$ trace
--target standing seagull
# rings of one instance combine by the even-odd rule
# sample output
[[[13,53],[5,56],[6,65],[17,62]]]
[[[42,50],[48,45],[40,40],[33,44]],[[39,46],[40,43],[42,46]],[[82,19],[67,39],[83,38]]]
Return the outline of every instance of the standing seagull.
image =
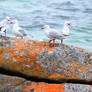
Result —
[[[13,24],[13,30],[12,31],[16,37],[21,37],[22,40],[23,38],[23,37],[27,36],[31,36],[33,35],[28,35],[23,28],[20,27],[18,22],[19,21],[15,20],[10,24]]]
[[[11,18],[7,16],[7,17],[0,22],[0,36],[4,31],[5,35],[6,37],[6,31],[10,30],[9,29],[10,19]]]
[[[69,28],[71,25],[72,24],[68,21],[67,20],[64,24],[64,28],[60,31],[50,28],[50,26],[48,25],[43,26],[42,29],[44,29],[46,34],[48,38],[50,38],[49,44],[50,43],[52,42],[50,41],[53,41],[53,45],[52,46],[56,45],[55,44],[55,40],[57,39],[61,40],[61,44],[63,44],[63,40],[67,38],[69,36],[69,32],[70,32]]]

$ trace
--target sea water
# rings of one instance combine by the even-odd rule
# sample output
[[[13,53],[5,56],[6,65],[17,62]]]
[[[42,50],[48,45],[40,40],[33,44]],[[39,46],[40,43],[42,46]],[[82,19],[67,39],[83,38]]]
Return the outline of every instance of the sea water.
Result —
[[[40,28],[44,25],[47,24],[54,28],[58,30],[62,30],[64,22],[66,21],[70,21],[72,25],[70,29],[70,36],[66,39],[64,40],[64,44],[65,44],[82,47],[88,49],[86,50],[92,51],[92,0],[0,0],[0,20],[2,20],[6,16],[10,16],[12,20],[17,19],[19,22],[20,26],[24,28],[28,33],[34,36],[34,38],[25,37],[25,39],[29,39],[40,40],[49,41],[49,40],[46,36],[44,31]],[[7,35],[11,37],[15,37],[12,33],[12,27],[11,25],[10,30],[7,34]],[[58,40],[57,42],[59,42]]]

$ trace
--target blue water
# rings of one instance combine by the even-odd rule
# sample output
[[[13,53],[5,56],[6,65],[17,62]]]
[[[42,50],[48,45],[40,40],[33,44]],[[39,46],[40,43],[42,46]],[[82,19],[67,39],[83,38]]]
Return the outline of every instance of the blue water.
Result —
[[[2,20],[5,16],[9,16],[13,19],[18,19],[21,26],[27,30],[29,34],[31,34],[35,37],[33,38],[31,39],[37,40],[43,39],[43,40],[47,41],[49,40],[45,35],[43,30],[41,30],[41,27],[46,24],[50,25],[52,28],[61,29],[62,29],[64,21],[68,20],[71,21],[72,25],[70,35],[65,41],[64,39],[64,44],[68,44],[70,45],[83,47],[87,49],[92,51],[92,0],[0,0],[0,20]],[[7,36],[14,37],[11,30],[10,31]],[[32,38],[24,38],[26,39],[30,39]],[[57,42],[59,42],[58,40]]]

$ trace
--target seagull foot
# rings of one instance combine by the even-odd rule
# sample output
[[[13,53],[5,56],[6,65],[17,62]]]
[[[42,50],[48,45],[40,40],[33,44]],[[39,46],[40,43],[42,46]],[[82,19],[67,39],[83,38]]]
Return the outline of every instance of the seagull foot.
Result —
[[[55,43],[53,43],[48,45],[51,47],[54,47],[55,45]]]
[[[51,41],[50,39],[48,43],[51,43],[52,39]]]

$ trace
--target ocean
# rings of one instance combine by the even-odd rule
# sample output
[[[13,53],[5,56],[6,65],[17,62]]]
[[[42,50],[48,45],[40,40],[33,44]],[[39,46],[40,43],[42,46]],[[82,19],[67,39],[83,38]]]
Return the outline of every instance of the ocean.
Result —
[[[7,16],[10,16],[12,20],[17,19],[19,22],[20,26],[27,30],[28,34],[30,34],[34,36],[34,38],[31,38],[25,37],[25,39],[31,39],[40,41],[41,39],[45,41],[49,41],[49,40],[46,36],[44,31],[40,28],[44,25],[47,24],[54,28],[58,30],[62,30],[64,22],[66,21],[70,21],[72,25],[70,29],[70,36],[66,39],[64,40],[64,44],[66,44],[74,46],[78,46],[84,48],[85,48],[90,51],[92,51],[92,16],[92,0],[0,0],[0,20],[1,20]],[[10,29],[10,30],[7,34],[8,36],[13,37],[15,36],[12,33],[12,25]],[[56,42],[58,43],[61,42],[57,40]]]

